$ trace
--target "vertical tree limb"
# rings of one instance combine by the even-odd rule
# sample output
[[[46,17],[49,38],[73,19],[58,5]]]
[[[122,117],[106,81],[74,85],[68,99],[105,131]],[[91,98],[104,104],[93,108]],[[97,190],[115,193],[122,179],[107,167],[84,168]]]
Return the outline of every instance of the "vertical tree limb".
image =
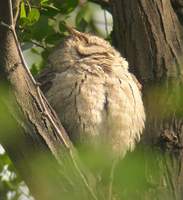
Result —
[[[120,0],[112,1],[112,12],[114,19],[114,31],[113,35],[114,43],[121,53],[126,57],[130,64],[130,69],[136,74],[143,84],[144,102],[145,102],[147,119],[146,124],[146,130],[144,136],[143,143],[147,146],[160,151],[158,155],[162,155],[162,159],[155,155],[153,162],[156,167],[157,174],[151,170],[151,166],[146,159],[145,163],[148,167],[148,171],[145,176],[151,185],[155,185],[144,193],[144,199],[151,199],[155,195],[157,199],[182,199],[183,190],[182,186],[183,176],[182,158],[183,130],[182,88],[183,68],[182,62],[183,50],[183,30],[180,24],[169,0],[164,1],[162,0],[149,1],[143,0]]]
[[[61,170],[67,169],[67,165],[71,165],[70,174],[76,177],[77,183],[86,187],[83,190],[83,195],[88,196],[92,199],[97,199],[93,191],[92,186],[90,186],[87,179],[80,168],[75,151],[68,137],[57,116],[44,97],[37,84],[30,73],[23,58],[16,35],[14,25],[17,15],[13,18],[11,0],[2,0],[0,3],[0,19],[1,23],[0,30],[0,66],[1,80],[0,78],[1,91],[0,102],[3,110],[6,114],[6,116],[0,115],[0,124],[3,130],[0,135],[1,142],[9,154],[15,165],[37,199],[53,199],[53,192],[58,195],[61,188],[65,187],[62,182],[64,175],[65,180],[70,178]],[[56,181],[54,185],[49,182],[49,177],[45,187],[49,187],[51,192],[50,196],[41,193],[44,187],[37,187],[36,181],[43,184],[41,178],[47,175],[45,171],[35,171],[36,167],[42,163],[35,160],[35,156],[43,153],[46,154],[46,160],[51,161],[51,166],[58,170],[53,179]],[[17,9],[18,7],[19,0],[14,0],[13,4]],[[63,172],[58,181],[59,169]],[[4,123],[7,118],[12,124]],[[17,141],[12,143],[13,137],[15,137]],[[8,92],[1,86],[4,84]],[[30,176],[30,172],[34,175],[34,179]],[[60,199],[60,195],[54,198],[55,199]],[[14,127],[6,127],[10,125]]]

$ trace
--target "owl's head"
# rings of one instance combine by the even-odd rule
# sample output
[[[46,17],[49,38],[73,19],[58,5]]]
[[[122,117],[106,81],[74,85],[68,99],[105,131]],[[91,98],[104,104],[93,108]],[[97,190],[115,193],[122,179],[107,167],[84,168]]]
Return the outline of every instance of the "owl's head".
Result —
[[[91,34],[85,33],[80,32],[72,28],[69,28],[70,36],[65,39],[58,47],[56,47],[52,54],[49,57],[49,61],[52,66],[58,70],[61,71],[68,67],[77,66],[78,61],[79,62],[86,63],[86,64],[91,66],[92,68],[92,65],[98,65],[107,71],[110,71],[112,66],[118,66],[128,69],[128,64],[125,59],[121,57],[121,56],[110,44],[110,43],[99,37]]]

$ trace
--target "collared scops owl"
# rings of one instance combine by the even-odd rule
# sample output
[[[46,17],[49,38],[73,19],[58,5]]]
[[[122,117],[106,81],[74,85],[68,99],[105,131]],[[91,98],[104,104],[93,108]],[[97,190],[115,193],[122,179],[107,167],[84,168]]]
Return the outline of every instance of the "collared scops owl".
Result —
[[[68,38],[54,49],[48,58],[48,67],[41,72],[38,79],[45,94],[48,100],[57,113],[73,144],[91,144],[108,145],[112,153],[119,156],[124,156],[127,150],[133,150],[136,142],[139,140],[144,127],[145,115],[139,83],[133,74],[128,71],[128,63],[108,42],[101,38],[86,33],[82,33],[72,28],[71,34]]]

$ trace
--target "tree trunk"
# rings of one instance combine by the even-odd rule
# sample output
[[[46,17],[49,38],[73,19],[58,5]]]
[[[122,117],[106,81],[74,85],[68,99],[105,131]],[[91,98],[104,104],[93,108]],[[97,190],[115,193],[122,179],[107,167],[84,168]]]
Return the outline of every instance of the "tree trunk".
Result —
[[[61,194],[64,200],[64,195],[71,196],[78,195],[84,199],[96,199],[92,189],[88,183],[86,177],[81,173],[85,173],[80,168],[74,149],[67,135],[54,112],[44,97],[38,86],[26,68],[16,41],[16,36],[11,28],[11,26],[16,19],[16,12],[14,20],[12,19],[11,10],[11,0],[0,0],[0,18],[1,22],[0,29],[0,114],[0,140],[18,171],[29,187],[32,193],[36,198],[38,200],[55,199],[53,200],[60,199]],[[18,7],[19,0],[13,0],[13,4],[15,13]],[[72,178],[72,182],[71,184],[70,178]]]
[[[183,199],[183,159],[182,155],[183,139],[183,100],[182,89],[183,67],[182,63],[183,43],[183,29],[174,11],[170,0],[155,0],[151,1],[143,0],[112,0],[111,5],[114,22],[113,42],[116,47],[130,63],[130,70],[134,72],[143,85],[143,96],[147,117],[146,128],[142,142],[145,147],[144,152],[145,157],[144,166],[149,166],[148,170],[144,173],[148,186],[141,195],[140,199]],[[147,151],[147,147],[153,149],[155,153],[153,160],[149,161],[148,157],[151,150]]]

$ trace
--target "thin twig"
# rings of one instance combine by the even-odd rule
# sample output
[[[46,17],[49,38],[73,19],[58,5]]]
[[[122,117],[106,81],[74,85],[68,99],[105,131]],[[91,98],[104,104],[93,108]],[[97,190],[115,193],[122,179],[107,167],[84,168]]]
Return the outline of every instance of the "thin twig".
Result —
[[[111,200],[112,200],[113,194],[113,189],[114,175],[115,169],[118,162],[118,159],[117,159],[113,161],[110,173],[110,177],[109,190],[109,195],[108,199]]]
[[[30,40],[30,41],[32,44],[38,46],[36,47],[41,47],[42,49],[46,49],[46,47],[44,45],[37,42],[33,40]]]
[[[13,18],[12,7],[10,7],[10,14],[11,18],[10,22],[11,22],[10,26],[6,24],[3,22],[1,22],[1,26],[2,25],[9,29],[13,34],[18,51],[20,58],[22,62],[22,66],[23,65],[31,80],[35,87],[36,87],[37,91],[42,107],[44,114],[45,114],[49,117],[48,118],[53,126],[57,132],[58,133],[60,133],[60,131],[59,129],[48,112],[47,111],[46,107],[45,106],[44,100],[43,100],[42,96],[41,92],[42,93],[39,87],[39,83],[38,85],[37,83],[33,77],[28,67],[23,55],[22,51],[20,47],[16,33],[14,24],[12,24],[13,22]],[[62,138],[65,146],[67,149],[69,145],[67,143],[64,138]],[[7,0],[9,1],[9,5],[13,6],[12,5],[11,0]]]
[[[10,26],[13,26],[14,25],[13,18],[13,11],[12,0],[8,0],[9,9],[10,13],[9,11],[10,15],[10,20],[9,18],[10,22]]]

